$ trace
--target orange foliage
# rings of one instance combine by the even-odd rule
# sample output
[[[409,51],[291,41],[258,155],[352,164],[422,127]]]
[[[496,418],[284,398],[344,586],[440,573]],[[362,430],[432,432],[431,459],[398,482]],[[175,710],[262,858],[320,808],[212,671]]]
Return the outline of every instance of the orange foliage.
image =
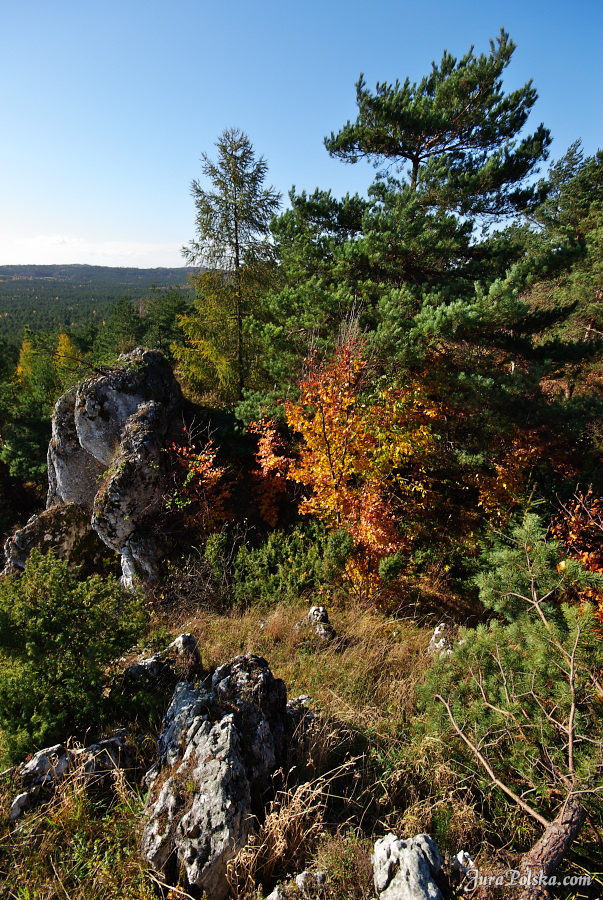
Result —
[[[534,470],[544,461],[565,478],[572,477],[576,471],[565,446],[545,429],[515,429],[493,452],[492,465],[495,471],[491,474],[479,473],[475,477],[479,491],[478,504],[490,519],[500,520],[524,502],[532,481]]]
[[[168,449],[174,464],[181,473],[178,487],[166,501],[166,509],[176,508],[185,513],[185,521],[187,526],[205,535],[212,532],[231,516],[227,510],[226,504],[231,492],[231,487],[226,481],[227,467],[216,465],[217,450],[210,438],[201,450],[197,451],[192,447],[173,443]]]
[[[540,435],[534,431],[525,433],[516,430],[501,449],[493,463],[495,474],[477,474],[476,478],[479,490],[479,498],[478,505],[482,507],[488,516],[497,518],[501,517],[520,502],[529,483],[531,472],[542,456],[543,449]]]
[[[263,518],[272,528],[277,526],[279,514],[279,505],[286,491],[286,483],[289,470],[292,461],[286,454],[285,443],[280,435],[274,422],[263,419],[259,421],[251,422],[248,427],[249,432],[259,435],[259,444],[256,459],[259,468],[253,475],[254,492],[258,503],[258,507]]]
[[[300,383],[300,397],[297,403],[286,403],[287,424],[302,438],[299,455],[288,476],[312,490],[302,502],[299,511],[316,516],[330,530],[345,528],[354,540],[356,552],[349,566],[348,577],[359,589],[372,591],[379,583],[378,564],[381,559],[403,548],[404,542],[397,527],[396,514],[402,500],[423,495],[419,460],[432,443],[428,420],[436,414],[415,384],[402,385],[373,379],[369,364],[363,356],[364,342],[351,330],[340,343],[331,359],[319,361],[314,353],[309,359],[306,372]]]
[[[591,487],[585,495],[577,488],[570,502],[562,506],[562,511],[552,522],[551,531],[554,538],[563,543],[568,555],[578,560],[585,569],[599,574],[603,573],[603,497],[594,497]],[[592,587],[579,592],[581,599],[588,600],[596,605],[596,618],[603,624],[603,594]]]

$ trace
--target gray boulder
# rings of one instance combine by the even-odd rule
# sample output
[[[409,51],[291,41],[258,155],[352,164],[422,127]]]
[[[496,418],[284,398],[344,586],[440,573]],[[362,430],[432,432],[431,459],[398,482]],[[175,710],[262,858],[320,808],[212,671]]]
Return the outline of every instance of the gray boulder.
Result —
[[[131,589],[139,577],[150,579],[154,578],[161,548],[146,526],[160,506],[163,463],[162,449],[173,437],[171,430],[177,421],[182,401],[180,389],[171,369],[161,352],[138,349],[119,358],[115,368],[87,380],[61,397],[55,405],[48,455],[49,488],[47,498],[47,514],[57,516],[65,506],[82,509],[88,531],[93,530],[104,546],[120,554],[124,584]],[[25,539],[20,532],[11,539],[15,547],[7,545],[8,574],[22,567],[31,547],[36,545],[38,527],[31,519]]]
[[[89,510],[73,503],[68,503],[53,507],[31,517],[27,524],[7,539],[4,546],[5,566],[3,575],[15,575],[23,570],[32,548],[37,547],[44,552],[53,551],[58,557],[76,565],[82,564],[93,569],[101,565],[102,558],[106,553],[106,549],[91,525]]]
[[[175,854],[185,871],[189,884],[203,890],[211,900],[224,900],[229,890],[226,875],[227,864],[245,844],[253,828],[252,796],[264,787],[280,760],[283,748],[286,701],[284,682],[274,678],[265,660],[260,657],[249,655],[237,658],[214,672],[211,689],[181,682],[177,687],[165,717],[158,745],[158,761],[146,778],[151,785],[146,807],[148,819],[142,838],[141,855],[162,872]]]
[[[375,890],[379,900],[443,900],[443,896],[436,882],[442,863],[442,859],[435,841],[428,835],[422,834],[407,840],[401,840],[391,833],[376,841],[372,858]]]

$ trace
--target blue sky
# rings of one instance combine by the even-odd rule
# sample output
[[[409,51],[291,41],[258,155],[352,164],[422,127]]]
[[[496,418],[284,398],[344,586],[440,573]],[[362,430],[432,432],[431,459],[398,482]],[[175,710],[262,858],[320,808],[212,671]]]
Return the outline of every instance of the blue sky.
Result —
[[[68,0],[3,0],[0,17],[3,37],[0,55],[0,264],[69,263],[146,267],[183,265],[179,249],[194,236],[194,207],[189,182],[201,174],[200,153],[213,154],[215,140],[225,127],[241,127],[269,165],[269,182],[285,195],[294,183],[298,189],[331,188],[336,195],[366,190],[374,174],[367,162],[351,166],[329,158],[322,139],[356,115],[355,84],[362,71],[370,88],[378,81],[419,80],[446,49],[459,57],[475,44],[476,52],[488,51],[488,40],[505,27],[518,46],[503,83],[510,90],[532,79],[540,96],[527,126],[532,129],[542,122],[553,131],[552,159],[561,156],[573,140],[581,137],[587,155],[603,145],[603,4],[598,0],[521,0],[435,0],[431,2],[324,0],[209,3],[205,0],[106,0],[102,3]]]

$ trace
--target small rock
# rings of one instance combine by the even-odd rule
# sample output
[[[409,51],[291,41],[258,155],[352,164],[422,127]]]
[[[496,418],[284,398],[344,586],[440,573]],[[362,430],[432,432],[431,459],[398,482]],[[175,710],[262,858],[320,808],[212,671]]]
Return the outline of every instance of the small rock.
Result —
[[[459,851],[453,858],[451,864],[451,871],[464,875],[470,870],[474,870],[476,867],[470,855],[464,851]]]
[[[56,744],[51,747],[42,749],[33,755],[29,761],[18,770],[18,777],[24,785],[31,786],[35,784],[43,784],[54,779],[57,772],[62,776],[68,767],[69,758],[65,747],[61,744]]]
[[[264,900],[286,900],[286,894],[281,886],[277,886]]]
[[[374,887],[380,900],[444,900],[436,881],[441,867],[442,861],[437,845],[430,836],[422,834],[408,840],[401,840],[391,833],[375,842],[373,857]]]
[[[298,631],[309,628],[313,628],[317,636],[326,641],[332,639],[337,634],[329,622],[328,613],[324,606],[313,606],[307,614],[297,623],[295,627]]]
[[[170,658],[178,657],[188,663],[185,675],[187,680],[196,675],[200,674],[202,668],[201,657],[195,637],[189,633],[183,633],[170,643],[166,649],[149,657],[143,658],[127,667],[123,674],[124,682],[132,681],[139,681],[144,678],[155,680],[163,679],[168,681],[173,678],[173,684],[177,682],[178,677],[173,671],[170,665]]]
[[[107,773],[119,769],[129,769],[133,764],[135,748],[126,742],[127,732],[122,729],[113,736],[84,748],[68,750],[61,744],[40,750],[26,763],[17,769],[16,776],[26,789],[13,800],[9,816],[9,821],[14,821],[26,807],[35,801],[43,788],[53,789],[62,778],[76,768],[80,770],[85,781],[92,779],[96,781]]]
[[[326,881],[326,875],[322,872],[311,872],[307,870],[296,876],[295,882],[302,896],[308,900],[321,897],[323,893],[323,888]]]
[[[438,655],[442,657],[452,653],[453,645],[453,628],[441,622],[435,629],[428,645],[427,652],[431,655]]]
[[[30,802],[30,791],[26,791],[19,794],[12,802],[9,813],[9,821],[15,821],[22,813],[26,809]]]

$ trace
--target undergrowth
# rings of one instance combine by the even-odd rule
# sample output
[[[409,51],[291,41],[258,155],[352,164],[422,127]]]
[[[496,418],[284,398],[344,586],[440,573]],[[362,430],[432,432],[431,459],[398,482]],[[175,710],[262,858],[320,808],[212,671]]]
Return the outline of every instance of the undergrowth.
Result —
[[[157,897],[148,867],[141,859],[139,851],[143,802],[139,791],[127,783],[121,771],[113,772],[111,788],[90,787],[77,772],[64,780],[49,801],[28,814],[12,828],[7,825],[9,804],[14,794],[6,777],[0,792],[0,894],[8,900],[144,900]]]
[[[154,617],[155,647],[182,630],[196,634],[205,672],[239,654],[255,653],[266,657],[274,675],[284,680],[289,698],[307,694],[316,718],[298,736],[287,761],[287,770],[276,780],[273,801],[247,847],[230,863],[229,878],[235,898],[261,898],[278,882],[287,885],[286,897],[300,897],[290,877],[306,868],[329,873],[323,896],[328,900],[365,900],[373,896],[370,856],[375,838],[391,830],[404,839],[425,831],[433,835],[446,859],[461,849],[468,850],[481,869],[496,861],[515,868],[520,850],[532,844],[539,831],[470,770],[458,766],[444,740],[422,728],[415,702],[416,690],[432,663],[426,649],[432,629],[392,618],[358,605],[332,605],[329,612],[337,636],[327,643],[307,628],[295,628],[309,607],[302,602],[218,613],[188,607],[186,615],[162,612]],[[27,813],[11,828],[6,823],[9,803],[18,791],[5,776],[1,796],[0,883],[8,900],[102,900],[145,900],[162,896],[156,877],[139,858],[139,843],[143,822],[143,794],[118,776],[109,791],[86,791],[76,777],[64,781],[51,800]],[[566,864],[567,872],[580,872],[596,858],[595,835],[588,827]]]

